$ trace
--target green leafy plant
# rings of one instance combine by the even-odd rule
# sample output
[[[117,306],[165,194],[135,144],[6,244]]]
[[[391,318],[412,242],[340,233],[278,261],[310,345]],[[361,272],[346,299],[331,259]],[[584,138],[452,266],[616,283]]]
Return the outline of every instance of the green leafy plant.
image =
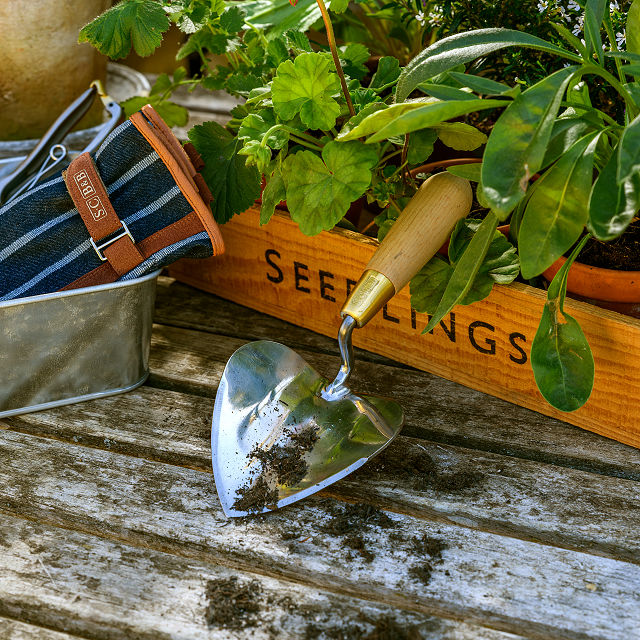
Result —
[[[389,135],[408,135],[426,125],[433,126],[440,115],[466,113],[460,94],[440,95],[440,101],[403,111],[406,101],[421,87],[437,80],[467,91],[469,107],[503,109],[487,141],[481,167],[457,167],[449,170],[478,180],[477,198],[489,211],[462,252],[450,254],[450,268],[432,264],[426,268],[439,274],[440,288],[427,297],[422,290],[413,292],[414,305],[432,314],[427,330],[431,330],[457,304],[465,303],[494,258],[491,241],[498,223],[510,219],[524,278],[536,278],[566,253],[569,257],[552,282],[539,329],[532,347],[531,360],[537,384],[544,397],[560,410],[573,411],[586,403],[593,385],[593,359],[584,335],[576,321],[564,311],[567,271],[590,236],[604,242],[621,236],[640,208],[640,47],[633,37],[628,39],[628,51],[619,51],[620,35],[614,29],[612,17],[620,8],[602,0],[586,0],[581,23],[583,41],[566,29],[557,30],[566,42],[561,46],[527,33],[505,29],[483,29],[447,37],[426,49],[404,68],[395,89],[395,106],[364,118],[351,134],[366,136],[366,144],[379,144]],[[561,67],[519,93],[511,93],[498,87],[482,89],[476,76],[459,73],[459,67],[484,56],[513,47],[543,52],[562,61]],[[625,108],[611,111],[591,99],[605,84]],[[640,0],[634,0],[627,17],[626,34],[640,33]]]

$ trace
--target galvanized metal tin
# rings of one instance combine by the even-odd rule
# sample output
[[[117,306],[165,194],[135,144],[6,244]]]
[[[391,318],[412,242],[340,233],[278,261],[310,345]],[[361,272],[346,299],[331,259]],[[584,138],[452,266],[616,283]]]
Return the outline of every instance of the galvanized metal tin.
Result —
[[[131,390],[142,384],[148,376],[148,363],[157,277],[158,272],[130,281],[0,302],[0,418],[111,395]]]

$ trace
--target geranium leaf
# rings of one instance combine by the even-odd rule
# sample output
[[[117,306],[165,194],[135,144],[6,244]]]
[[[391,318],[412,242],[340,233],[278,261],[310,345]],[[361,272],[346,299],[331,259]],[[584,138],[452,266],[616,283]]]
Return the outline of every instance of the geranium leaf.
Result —
[[[113,59],[119,59],[127,56],[133,47],[138,55],[145,57],[150,55],[162,43],[162,35],[170,26],[169,20],[161,4],[153,0],[125,0],[105,12],[81,29],[78,40],[92,44],[102,53]]]
[[[379,92],[393,85],[398,79],[400,75],[400,65],[398,59],[392,56],[384,56],[379,61],[376,71],[373,76],[369,87]]]
[[[242,10],[239,6],[231,6],[220,16],[220,25],[228,34],[235,34],[241,31],[244,26],[244,14]]]
[[[256,113],[250,114],[243,119],[238,132],[237,137],[243,140],[252,140],[261,143],[266,133],[275,126],[276,120],[272,109],[264,109]],[[280,149],[289,141],[289,133],[281,129],[277,129],[269,134],[269,136],[265,144],[274,149]]]
[[[370,56],[369,50],[363,45],[359,43],[351,43],[340,48],[339,58],[343,61],[343,70],[347,76],[360,80],[368,74],[368,69],[365,64]]]
[[[301,231],[307,235],[313,235],[332,228],[346,213],[351,203],[361,197],[371,182],[372,170],[379,158],[376,149],[358,142],[342,143],[331,141],[324,146],[321,158],[310,151],[301,151],[287,157],[283,164],[283,177],[286,189],[287,205],[293,220],[299,224]]]
[[[195,126],[189,131],[189,138],[205,162],[205,166],[201,173],[213,195],[212,208],[215,219],[220,223],[225,223],[236,214],[244,211],[253,203],[260,193],[260,175],[255,166],[247,167],[244,158],[237,153],[242,143],[214,120]]]
[[[333,96],[340,91],[340,83],[336,72],[331,70],[332,63],[325,55],[314,53],[303,53],[293,61],[287,60],[279,65],[276,75],[272,83],[272,100],[277,115],[284,120],[291,120],[298,114],[303,122],[309,129],[329,130],[333,127],[340,112],[340,108]]]
[[[268,180],[262,195],[262,202],[260,214],[260,225],[267,224],[270,220],[274,213],[277,205],[286,198],[286,190],[281,171],[280,160]]]

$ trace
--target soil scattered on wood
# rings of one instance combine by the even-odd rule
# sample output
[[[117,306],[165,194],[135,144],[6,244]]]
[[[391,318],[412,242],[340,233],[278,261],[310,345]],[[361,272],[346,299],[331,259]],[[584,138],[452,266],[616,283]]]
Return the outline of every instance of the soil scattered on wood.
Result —
[[[374,629],[369,630],[357,625],[352,625],[348,628],[342,627],[322,627],[312,623],[308,624],[305,630],[304,640],[319,640],[325,638],[329,640],[423,640],[423,636],[416,625],[399,623],[393,616],[384,616],[374,621],[367,621]]]
[[[435,567],[443,561],[442,553],[449,547],[443,540],[432,537],[427,534],[412,537],[408,542],[398,537],[394,537],[398,544],[404,544],[404,548],[409,555],[421,559],[418,563],[411,566],[408,570],[408,574],[412,579],[425,585],[429,584]]]
[[[372,471],[389,473],[401,479],[403,483],[410,483],[415,490],[423,491],[429,489],[455,492],[470,488],[479,484],[482,480],[482,473],[466,470],[440,471],[431,456],[422,452],[412,451],[407,455],[406,451],[401,451],[391,448],[381,453],[379,457],[374,460],[371,466]]]
[[[295,486],[304,478],[308,470],[308,464],[304,458],[305,454],[312,449],[319,436],[318,428],[314,426],[308,426],[297,433],[285,431],[283,436],[289,440],[283,444],[276,444],[268,449],[263,449],[256,447],[248,454],[248,458],[257,460],[261,465],[261,470],[257,478],[250,478],[246,485],[237,490],[237,498],[233,505],[235,509],[252,513],[262,512],[266,508],[275,508],[279,495],[277,485],[283,486]]]
[[[261,611],[262,585],[256,580],[242,583],[235,575],[227,579],[212,580],[207,583],[205,593],[207,604],[205,615],[205,620],[210,627],[219,627],[229,629],[242,629],[246,627],[257,625],[260,621],[258,615]]]

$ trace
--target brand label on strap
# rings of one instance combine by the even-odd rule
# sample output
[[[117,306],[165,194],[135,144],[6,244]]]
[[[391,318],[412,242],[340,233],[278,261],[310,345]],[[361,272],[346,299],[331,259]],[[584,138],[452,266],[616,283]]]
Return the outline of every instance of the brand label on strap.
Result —
[[[107,214],[106,210],[99,197],[96,193],[96,190],[89,176],[86,171],[82,170],[74,174],[73,178],[86,204],[93,219],[96,221],[106,218]]]

